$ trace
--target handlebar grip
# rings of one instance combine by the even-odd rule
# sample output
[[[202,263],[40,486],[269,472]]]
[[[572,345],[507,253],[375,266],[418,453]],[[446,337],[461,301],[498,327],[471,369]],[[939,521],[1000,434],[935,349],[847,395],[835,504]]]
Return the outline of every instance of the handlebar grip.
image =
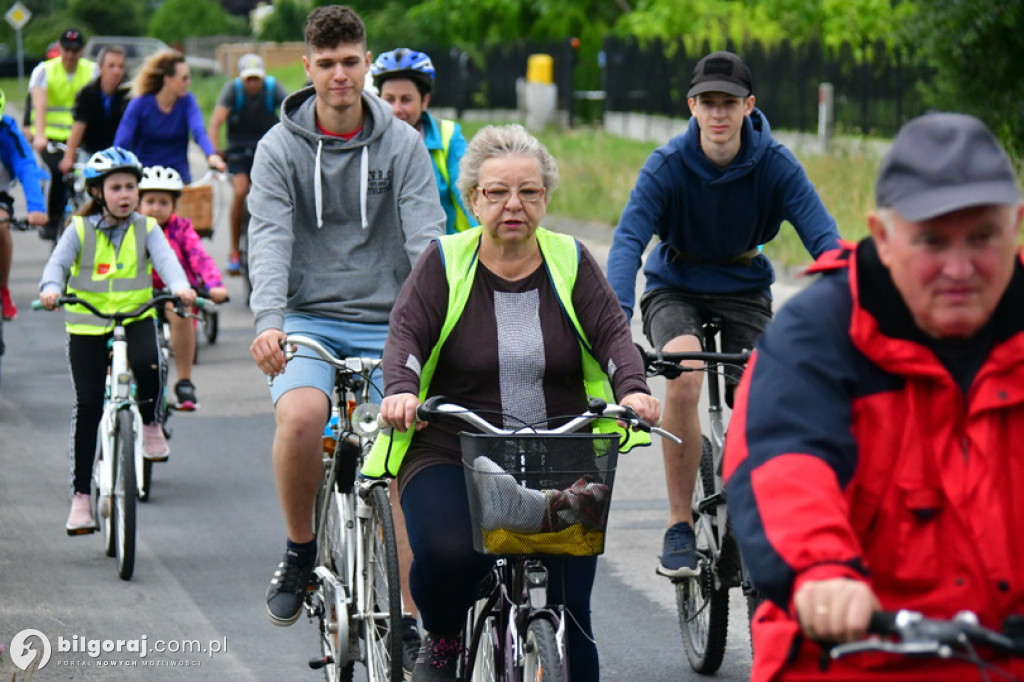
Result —
[[[883,635],[896,635],[900,633],[897,627],[897,612],[885,611],[879,610],[872,613],[869,621],[868,632],[872,634]]]

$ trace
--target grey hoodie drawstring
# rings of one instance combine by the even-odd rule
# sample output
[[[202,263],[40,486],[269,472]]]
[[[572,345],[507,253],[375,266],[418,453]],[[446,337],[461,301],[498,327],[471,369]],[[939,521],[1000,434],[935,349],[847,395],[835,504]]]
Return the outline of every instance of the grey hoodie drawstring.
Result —
[[[360,163],[360,203],[361,223],[363,230],[368,228],[367,204],[368,188],[368,150],[365,144],[362,148]],[[322,207],[323,203],[322,192],[321,161],[321,154],[323,143],[323,138],[318,140],[315,162],[314,181],[314,199],[317,224],[318,229],[323,227]]]
[[[318,229],[322,228],[323,224],[322,209],[323,202],[322,195],[321,160],[321,152],[323,144],[323,140],[321,137],[318,141],[315,160],[314,183],[314,200],[317,225]]]
[[[362,148],[360,170],[360,204],[362,229],[368,229],[367,205],[368,185],[368,146],[363,144]]]

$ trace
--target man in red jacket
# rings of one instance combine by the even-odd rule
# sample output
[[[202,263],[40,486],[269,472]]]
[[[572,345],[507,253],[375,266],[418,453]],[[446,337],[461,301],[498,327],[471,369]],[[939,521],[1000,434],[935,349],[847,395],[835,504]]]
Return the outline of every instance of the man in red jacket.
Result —
[[[755,680],[799,679],[978,680],[975,664],[860,654],[823,666],[821,642],[865,638],[872,610],[912,609],[930,617],[949,618],[962,609],[975,612],[983,625],[999,629],[1005,616],[1024,613],[1024,387],[1024,272],[1017,240],[1024,212],[1014,167],[994,136],[978,119],[960,114],[932,113],[910,121],[898,134],[880,169],[876,188],[877,210],[867,216],[871,237],[822,257],[813,269],[826,274],[786,305],[766,331],[741,385],[727,443],[725,467],[730,518],[754,584],[770,600],[758,610],[753,624]],[[1024,674],[1024,660],[992,659],[1018,679]]]

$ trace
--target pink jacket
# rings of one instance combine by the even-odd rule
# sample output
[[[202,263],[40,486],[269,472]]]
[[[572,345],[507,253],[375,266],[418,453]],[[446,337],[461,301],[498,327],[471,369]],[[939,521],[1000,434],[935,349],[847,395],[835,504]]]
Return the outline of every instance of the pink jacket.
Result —
[[[207,253],[189,219],[173,214],[164,229],[166,237],[185,271],[191,285],[198,289],[209,289],[224,286],[221,274],[214,261]],[[154,271],[154,288],[160,289],[165,287],[158,274]]]

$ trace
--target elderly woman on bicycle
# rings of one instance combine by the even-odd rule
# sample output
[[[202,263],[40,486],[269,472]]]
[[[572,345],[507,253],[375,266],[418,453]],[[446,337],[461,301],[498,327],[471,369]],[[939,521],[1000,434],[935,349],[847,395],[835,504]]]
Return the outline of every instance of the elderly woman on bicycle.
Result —
[[[646,384],[644,369],[615,296],[592,255],[574,239],[538,227],[558,181],[557,165],[547,150],[521,126],[484,127],[471,141],[460,167],[459,189],[482,226],[436,240],[423,254],[398,297],[384,354],[385,395],[381,408],[383,418],[395,431],[379,438],[363,472],[369,475],[396,474],[414,560],[409,583],[427,633],[412,675],[414,680],[455,680],[455,664],[462,646],[459,633],[480,581],[487,574],[494,559],[474,551],[457,428],[444,423],[412,430],[416,407],[430,395],[439,395],[489,416],[496,426],[539,424],[585,411],[588,398],[602,382],[614,392],[599,396],[632,407],[644,420],[657,421],[661,409]],[[550,563],[552,599],[570,611],[568,642],[573,681],[599,679],[598,657],[590,621],[590,602],[597,557],[562,557]]]

